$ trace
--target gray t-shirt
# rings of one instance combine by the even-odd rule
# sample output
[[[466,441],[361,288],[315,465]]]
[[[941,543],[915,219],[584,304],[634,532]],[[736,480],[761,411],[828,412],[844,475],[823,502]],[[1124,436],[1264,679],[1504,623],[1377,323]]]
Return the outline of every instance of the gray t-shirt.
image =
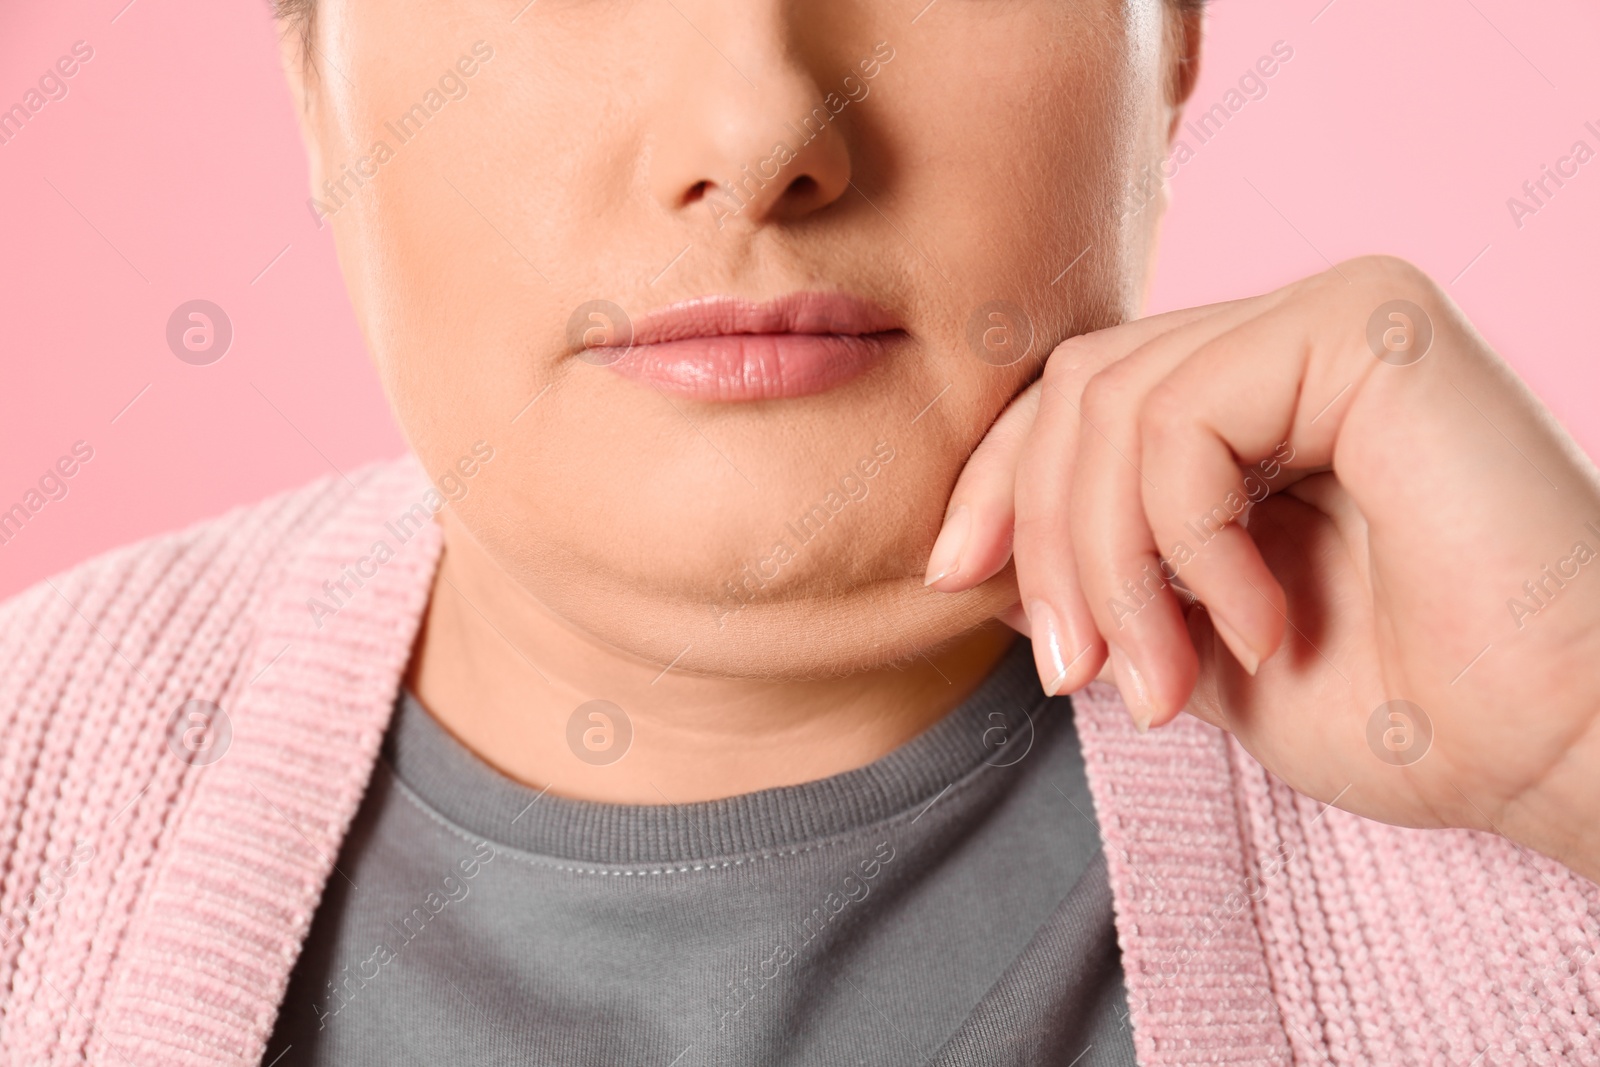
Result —
[[[402,694],[374,777],[331,876],[262,1063],[276,1067],[429,1064],[692,1067],[759,1064],[1132,1065],[1134,1060],[1106,870],[1067,698],[1045,699],[1033,674],[1029,645],[1021,640],[971,699],[924,733],[868,766],[823,780],[703,803],[655,806],[606,805],[541,795],[502,776],[461,746],[408,694]]]

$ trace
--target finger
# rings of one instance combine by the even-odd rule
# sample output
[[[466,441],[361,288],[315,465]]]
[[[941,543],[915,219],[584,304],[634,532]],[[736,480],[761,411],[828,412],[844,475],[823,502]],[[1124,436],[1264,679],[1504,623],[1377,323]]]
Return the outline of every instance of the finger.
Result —
[[[1076,690],[1094,679],[1105,663],[1106,649],[1079,589],[1069,521],[1071,480],[1080,424],[1079,399],[1085,383],[1104,367],[1120,359],[1155,336],[1215,313],[1221,306],[1185,310],[1139,320],[1072,339],[1057,347],[1045,367],[1038,412],[1018,466],[1015,490],[1016,519],[1014,545],[1021,602],[1026,613],[1040,679],[1048,694]]]
[[[1160,494],[1166,489],[1143,469],[1140,417],[1148,394],[1200,346],[1259,314],[1274,298],[1264,297],[1231,305],[1151,339],[1121,362],[1098,373],[1085,388],[1071,496],[1071,534],[1078,557],[1078,578],[1099,634],[1106,640],[1116,681],[1140,730],[1170,721],[1184,706],[1194,685],[1198,664],[1177,593],[1171,584],[1176,574],[1160,551],[1145,514],[1145,493]]]
[[[1283,484],[1289,467],[1321,467],[1331,461],[1339,417],[1320,418],[1331,397],[1360,392],[1360,379],[1378,364],[1374,359],[1325,358],[1323,338],[1340,334],[1328,328],[1306,297],[1296,297],[1207,342],[1150,393],[1140,420],[1146,473],[1170,492],[1144,492],[1144,506],[1159,546],[1176,563],[1185,583],[1206,605],[1217,634],[1251,675],[1280,646],[1287,624],[1285,596],[1245,526],[1247,509]]]
[[[1038,408],[1040,383],[1036,381],[1011,401],[970,456],[952,492],[939,534],[930,555],[924,584],[940,591],[953,593],[972,588],[998,573],[1011,558],[1014,517],[1014,487],[1017,462]]]
[[[1227,715],[1227,705],[1223,697],[1224,677],[1228,664],[1227,654],[1218,655],[1216,631],[1203,605],[1197,603],[1185,612],[1186,627],[1200,665],[1196,684],[1184,709],[1188,713],[1218,728],[1231,731],[1231,723]]]
[[[1281,491],[1283,496],[1299,500],[1327,517],[1332,523],[1364,583],[1370,581],[1370,534],[1367,520],[1345,486],[1330,472],[1320,472],[1298,479]]]

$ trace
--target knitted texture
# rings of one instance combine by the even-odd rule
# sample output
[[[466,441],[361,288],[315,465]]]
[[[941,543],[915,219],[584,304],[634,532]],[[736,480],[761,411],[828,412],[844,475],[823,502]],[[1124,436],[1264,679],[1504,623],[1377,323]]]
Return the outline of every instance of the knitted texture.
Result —
[[[1491,834],[1465,830],[1413,830],[1376,823],[1298,794],[1265,771],[1234,739],[1190,716],[1141,737],[1114,688],[1096,683],[1072,698],[1111,876],[1137,1054],[1140,1064],[1410,1064],[1464,1067],[1512,1064],[1600,1064],[1600,888],[1557,863]]]
[[[0,1062],[21,1065],[88,1063],[136,1067],[258,1064],[290,973],[347,830],[372,769],[437,567],[439,534],[422,502],[430,486],[410,457],[316,484],[185,531],[107,554],[0,604]],[[1073,699],[1107,856],[1137,1051],[1141,1064],[1600,1064],[1600,888],[1490,834],[1396,830],[1293,794],[1222,733],[1189,717],[1141,738],[1113,689],[1095,684]],[[218,704],[207,747],[196,749],[187,703]]]
[[[188,530],[110,553],[23,593],[0,608],[0,992],[0,1050],[9,1064],[201,1065],[258,1063],[299,947],[372,767],[437,563],[438,530],[430,520],[403,545],[383,525],[418,502],[428,483],[409,460],[329,480]],[[220,704],[231,732],[214,727],[216,746],[195,759],[183,745],[183,706],[192,699]],[[352,596],[334,616],[314,620],[306,601],[342,577]],[[369,577],[344,575],[381,537],[400,550]]]

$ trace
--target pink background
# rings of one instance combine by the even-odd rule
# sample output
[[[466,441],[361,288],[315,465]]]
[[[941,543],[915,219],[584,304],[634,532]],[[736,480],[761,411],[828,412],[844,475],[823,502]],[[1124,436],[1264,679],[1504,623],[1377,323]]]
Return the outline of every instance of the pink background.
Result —
[[[0,153],[4,253],[0,255],[0,511],[16,502],[76,440],[88,440],[96,454],[0,553],[0,597],[115,544],[175,527],[327,473],[398,453],[403,446],[366,360],[325,228],[319,233],[305,207],[305,163],[277,66],[274,31],[263,0],[11,0],[0,14],[0,109],[16,102],[79,39],[94,47],[93,57]],[[1505,201],[1582,138],[1600,150],[1584,121],[1600,126],[1600,9],[1581,0],[1457,0],[1404,4],[1372,0],[1215,0],[1197,109],[1208,108],[1280,39],[1295,56],[1179,173],[1151,311],[1259,292],[1365,251],[1405,255],[1435,275],[1592,454],[1600,454],[1600,382],[1593,325],[1600,278],[1600,160],[1592,161],[1536,215],[1515,226]],[[198,368],[176,360],[165,344],[165,323],[176,305],[209,298],[230,313],[236,338],[222,361]]]

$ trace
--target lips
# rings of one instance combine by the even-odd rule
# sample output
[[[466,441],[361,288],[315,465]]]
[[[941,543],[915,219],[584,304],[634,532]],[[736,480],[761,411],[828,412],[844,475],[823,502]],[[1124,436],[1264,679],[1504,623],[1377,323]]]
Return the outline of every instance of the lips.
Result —
[[[587,361],[605,365],[618,374],[685,398],[713,401],[743,401],[801,397],[829,390],[861,374],[886,355],[893,344],[906,336],[897,317],[875,303],[841,292],[796,292],[762,303],[722,296],[695,298],[650,312],[625,328],[604,331],[581,353]]]

